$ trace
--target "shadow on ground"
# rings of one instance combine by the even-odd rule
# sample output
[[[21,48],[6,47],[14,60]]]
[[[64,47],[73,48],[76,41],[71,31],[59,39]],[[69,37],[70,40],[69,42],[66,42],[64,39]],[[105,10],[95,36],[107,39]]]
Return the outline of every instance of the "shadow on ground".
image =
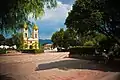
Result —
[[[108,72],[120,72],[119,66],[117,64],[115,67],[115,64],[109,65],[105,65],[96,63],[92,61],[86,60],[74,59],[76,60],[65,60],[53,62],[41,64],[38,65],[38,68],[37,66],[35,70],[37,71],[42,70],[46,70],[56,68],[64,70],[75,69],[85,69],[94,70],[98,70],[106,72],[110,71]]]
[[[17,80],[13,78],[8,76],[9,75],[1,75],[0,73],[0,80]]]

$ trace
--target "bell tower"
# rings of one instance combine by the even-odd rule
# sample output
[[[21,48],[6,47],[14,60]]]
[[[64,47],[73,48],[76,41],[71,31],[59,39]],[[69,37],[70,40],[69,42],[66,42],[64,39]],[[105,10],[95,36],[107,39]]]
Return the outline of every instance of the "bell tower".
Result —
[[[34,24],[33,29],[33,34],[32,35],[35,42],[35,48],[38,49],[39,49],[39,45],[37,44],[39,44],[39,40],[38,31],[38,26]]]
[[[34,25],[33,28],[33,38],[37,40],[38,40],[38,29],[37,25]]]
[[[27,40],[28,36],[28,27],[26,23],[24,23],[23,34],[23,39],[26,40]]]
[[[26,23],[24,23],[23,30],[23,43],[24,47],[22,48],[27,48],[29,47],[25,46],[28,42],[28,27]]]

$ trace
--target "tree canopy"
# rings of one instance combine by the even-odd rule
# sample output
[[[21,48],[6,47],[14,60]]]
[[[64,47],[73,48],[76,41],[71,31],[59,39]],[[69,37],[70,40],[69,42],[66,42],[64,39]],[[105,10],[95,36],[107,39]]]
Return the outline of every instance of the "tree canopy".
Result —
[[[5,42],[5,37],[1,34],[0,35],[0,45],[3,44],[4,40]]]
[[[62,28],[58,31],[57,31],[52,35],[51,39],[55,47],[62,47],[66,49],[66,50],[71,46],[76,46],[77,44],[77,37],[76,33],[72,30],[69,29],[65,30]]]
[[[59,47],[57,46],[62,47],[63,47],[63,43],[64,45],[63,41],[64,31],[62,27],[60,30],[55,32],[52,36],[51,39],[55,47]]]
[[[4,0],[0,2],[0,30],[3,31],[12,29],[12,30],[17,27],[19,27],[17,26],[25,21],[28,21],[28,15],[31,14],[32,14],[33,18],[37,18],[36,19],[41,16],[43,15],[44,11],[45,4],[48,8],[55,7],[56,5],[56,0]]]
[[[73,5],[73,7],[71,11],[70,11],[65,23],[65,24],[67,27],[68,28],[76,30],[77,32],[83,35],[89,32],[99,32],[107,36],[107,37],[115,39],[118,44],[120,44],[119,38],[120,38],[119,34],[120,32],[120,10],[119,6],[120,7],[118,3],[119,3],[119,0],[114,1],[112,0],[76,0],[76,1]]]
[[[23,46],[23,34],[21,33],[17,33],[13,35],[12,34],[12,38],[13,44],[17,46],[17,49],[21,49]]]

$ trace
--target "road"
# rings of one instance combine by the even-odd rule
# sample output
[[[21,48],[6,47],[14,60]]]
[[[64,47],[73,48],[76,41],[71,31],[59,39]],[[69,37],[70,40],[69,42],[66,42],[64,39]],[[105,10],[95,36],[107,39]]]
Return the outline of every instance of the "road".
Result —
[[[0,56],[0,80],[120,80],[120,73],[112,70],[112,69],[109,68],[104,66],[104,65],[97,64],[91,61],[79,59],[68,58],[68,52],[55,52],[51,53],[47,52],[46,53],[34,55],[32,54],[22,54],[8,55]]]

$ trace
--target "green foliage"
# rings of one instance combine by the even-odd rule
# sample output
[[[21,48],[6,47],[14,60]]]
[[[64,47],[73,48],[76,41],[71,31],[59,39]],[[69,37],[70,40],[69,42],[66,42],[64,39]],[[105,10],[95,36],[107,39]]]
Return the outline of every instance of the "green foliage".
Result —
[[[36,49],[35,52],[36,54],[43,53],[44,53],[44,48],[42,47],[39,48],[41,49]]]
[[[94,46],[94,42],[92,41],[88,41],[84,43],[84,46]]]
[[[9,46],[13,46],[14,44],[12,38],[9,38],[5,40],[5,44]]]
[[[72,46],[74,46],[79,45],[78,39],[79,40],[77,37],[79,36],[75,34],[77,33],[71,29],[66,29],[64,32],[64,45],[65,43],[67,47]]]
[[[107,36],[103,35],[104,34],[97,33],[95,37],[94,38],[96,42],[100,42],[104,40],[107,40]]]
[[[95,50],[95,47],[91,46],[77,46],[73,47],[69,49],[71,55],[72,54],[80,54],[78,55],[87,54],[94,54]]]
[[[65,31],[62,29],[60,29],[60,30],[56,32],[52,35],[51,39],[55,47],[62,47],[66,49],[68,49],[69,46],[74,46],[78,44],[76,42],[77,38],[76,34],[73,30],[69,29],[65,30]]]
[[[0,45],[3,44],[4,44],[5,38],[1,33],[0,35]]]
[[[0,49],[0,54],[6,54],[7,52],[7,50],[5,49]]]
[[[115,43],[114,39],[106,39],[99,42],[99,48],[109,50]]]
[[[1,38],[0,38],[2,43],[0,43],[6,45],[11,46],[16,45],[18,49],[19,48],[22,47],[23,40],[22,37],[22,33],[17,33],[11,36],[13,37],[10,38],[4,39],[6,38],[2,35],[1,34]]]
[[[77,33],[78,34],[80,35],[81,39],[80,39],[82,44],[86,44],[86,41],[92,41],[94,42],[96,47],[100,49],[100,54],[105,48],[106,52],[105,53],[110,55],[114,55],[111,53],[119,53],[119,51],[117,51],[115,52],[114,44],[115,46],[116,42],[119,46],[118,47],[119,50],[120,42],[120,12],[119,3],[118,5],[119,0],[114,1],[112,0],[76,0],[74,4],[73,5],[72,10],[70,11],[68,16],[65,22],[65,24],[67,27],[67,28],[75,30]],[[88,32],[94,32],[89,36]],[[80,52],[78,48],[78,51],[76,50],[78,52]],[[102,34],[97,34],[100,33]]]
[[[77,33],[82,35],[83,37],[84,35],[85,34],[90,31],[93,31],[101,33],[105,35],[109,38],[111,38],[115,39],[118,44],[120,44],[120,39],[119,41],[120,35],[119,36],[120,32],[120,27],[119,29],[120,21],[119,23],[120,19],[120,12],[119,3],[118,5],[119,0],[114,1],[112,0],[76,0],[76,2],[74,4],[72,9],[69,13],[69,15],[66,20],[65,24],[67,27],[68,28],[72,29],[76,31],[77,31]]]
[[[56,6],[57,2],[56,4],[56,0],[3,0],[5,1],[1,1],[0,4],[0,29],[1,31],[8,30],[6,31],[13,30],[18,27],[19,27],[18,24],[20,24],[24,22],[25,20],[25,22],[28,21],[28,18],[31,13],[32,17],[37,19],[37,18],[42,16],[44,12],[44,7],[46,6],[47,8],[51,8]],[[3,8],[4,5],[4,10]]]
[[[13,43],[17,46],[17,49],[21,49],[23,46],[23,34],[21,33],[17,33],[13,35],[12,34],[12,39]]]
[[[64,30],[63,29],[59,29],[61,30],[56,32],[52,35],[51,39],[55,46],[56,46],[60,45],[58,46],[63,47],[63,43],[64,45],[63,40]]]

